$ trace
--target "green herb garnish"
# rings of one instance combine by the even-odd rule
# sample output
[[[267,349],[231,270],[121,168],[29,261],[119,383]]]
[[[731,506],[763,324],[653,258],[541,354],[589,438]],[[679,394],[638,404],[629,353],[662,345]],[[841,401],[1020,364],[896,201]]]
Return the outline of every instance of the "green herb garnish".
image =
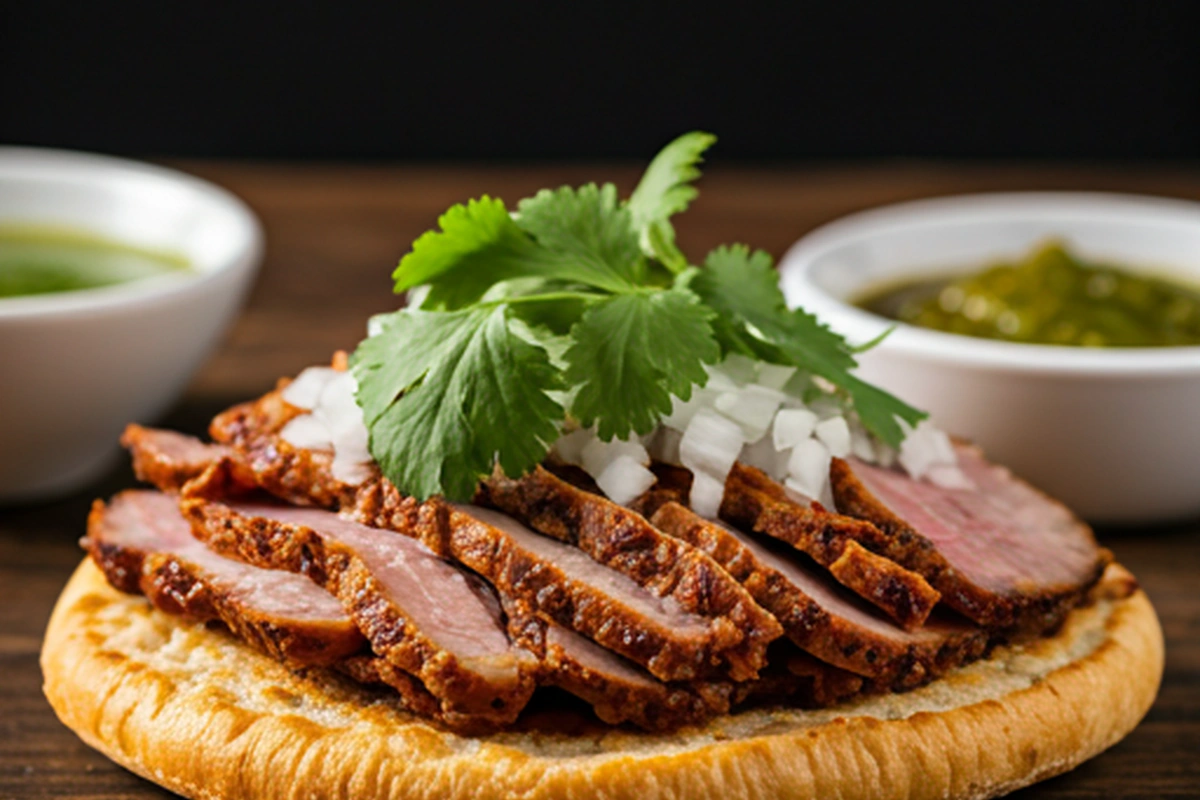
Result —
[[[704,366],[734,353],[799,369],[828,380],[850,399],[867,429],[895,447],[904,438],[897,417],[914,425],[925,415],[852,375],[855,349],[809,314],[786,307],[769,254],[740,245],[716,248],[697,269],[678,248],[670,219],[694,200],[702,152],[716,140],[710,134],[688,133],[671,143],[655,158],[630,198],[622,202],[612,184],[545,190],[520,202],[512,215],[502,201],[486,197],[450,208],[439,220],[439,229],[422,234],[394,272],[395,291],[429,287],[419,308],[405,308],[377,320],[378,332],[363,342],[351,358],[372,453],[386,476],[406,493],[422,499],[438,493],[459,501],[472,497],[477,481],[497,464],[509,475],[521,474],[541,462],[568,415],[606,439],[650,432],[671,409],[673,395],[687,401],[694,387],[708,381]]]

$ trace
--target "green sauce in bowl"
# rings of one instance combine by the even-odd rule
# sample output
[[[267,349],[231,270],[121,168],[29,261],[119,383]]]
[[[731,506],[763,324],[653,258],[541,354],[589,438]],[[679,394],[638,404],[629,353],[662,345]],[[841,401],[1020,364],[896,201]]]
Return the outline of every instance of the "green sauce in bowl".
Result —
[[[0,299],[5,298],[92,289],[190,269],[190,264],[182,255],[133,246],[74,229],[28,225],[0,226]]]
[[[865,310],[921,327],[963,335],[1025,343],[1094,347],[1153,347],[1200,345],[1200,291],[1159,277],[1133,273],[1114,265],[1086,261],[1069,252],[1061,243],[1048,242],[1018,261],[995,264],[965,277],[917,280],[875,291],[854,303]]]

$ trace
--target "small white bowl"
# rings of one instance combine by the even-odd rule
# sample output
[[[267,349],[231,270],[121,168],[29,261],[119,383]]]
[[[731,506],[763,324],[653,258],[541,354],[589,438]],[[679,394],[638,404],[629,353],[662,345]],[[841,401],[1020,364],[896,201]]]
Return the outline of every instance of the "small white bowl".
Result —
[[[812,232],[792,247],[781,262],[781,281],[788,303],[805,307],[854,342],[866,342],[894,324],[896,330],[879,346],[860,357],[860,374],[928,412],[942,428],[980,443],[988,454],[1095,523],[1125,523],[1171,520],[1200,514],[1200,347],[1098,349],[1018,344],[937,332],[890,321],[850,305],[867,289],[912,278],[976,271],[995,259],[1020,257],[1046,238],[1061,238],[1078,254],[1200,285],[1200,204],[1159,198],[1089,193],[1016,193],[974,195],[910,202],[851,215]]]
[[[61,226],[87,231],[118,242],[185,255],[193,269],[94,289],[0,299],[0,502],[26,501],[68,492],[100,474],[117,454],[117,436],[129,421],[151,421],[177,399],[194,371],[209,353],[244,298],[261,257],[263,238],[260,225],[248,207],[227,191],[189,175],[147,164],[90,154],[30,148],[0,147],[0,224]]]

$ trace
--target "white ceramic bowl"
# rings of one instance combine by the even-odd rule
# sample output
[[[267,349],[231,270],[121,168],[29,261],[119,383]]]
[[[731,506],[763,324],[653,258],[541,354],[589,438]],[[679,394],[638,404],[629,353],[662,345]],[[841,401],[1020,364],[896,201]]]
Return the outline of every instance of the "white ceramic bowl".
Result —
[[[195,269],[90,290],[0,299],[0,501],[32,500],[70,491],[101,473],[117,453],[117,438],[126,422],[152,420],[178,398],[193,372],[211,350],[245,296],[261,257],[263,237],[257,219],[239,199],[210,183],[166,168],[102,156],[52,150],[0,147],[0,224],[45,224],[82,229],[119,242],[181,253]]]
[[[1133,349],[1092,349],[1007,343],[938,332],[900,324],[880,346],[860,357],[862,376],[930,412],[939,426],[980,443],[991,458],[1005,464],[1095,523],[1127,523],[1168,520],[1200,514],[1200,347]],[[977,270],[993,259],[1019,257],[1048,237],[1063,238],[1077,253],[1200,284],[1200,203],[1123,195],[1064,193],[1018,193],[952,197],[906,203],[852,215],[813,231],[792,247],[781,262],[782,285],[789,304],[804,306],[854,342],[866,342],[894,323],[850,305],[867,289],[901,279]]]

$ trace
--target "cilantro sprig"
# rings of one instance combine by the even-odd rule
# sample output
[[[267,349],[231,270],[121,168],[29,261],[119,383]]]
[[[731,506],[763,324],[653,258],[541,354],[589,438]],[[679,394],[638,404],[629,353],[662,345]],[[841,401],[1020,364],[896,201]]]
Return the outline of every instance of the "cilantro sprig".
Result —
[[[693,201],[702,153],[716,140],[711,134],[693,132],[674,140],[653,160],[631,197],[623,202],[612,184],[545,189],[509,210],[501,200],[485,197],[452,207],[439,218],[438,228],[420,236],[393,274],[397,293],[422,286],[428,289],[420,306],[386,314],[350,359],[373,455],[385,475],[403,491],[422,499],[439,493],[457,501],[471,498],[478,480],[499,465],[507,474],[518,475],[540,463],[568,417],[596,428],[601,439],[648,433],[672,407],[672,396],[685,400],[708,379],[704,366],[733,353],[797,368],[831,382],[850,400],[868,430],[896,447],[904,436],[898,418],[914,425],[925,415],[853,375],[855,349],[802,309],[787,310],[769,254],[738,245],[717,248],[696,268],[678,248],[670,219]]]

